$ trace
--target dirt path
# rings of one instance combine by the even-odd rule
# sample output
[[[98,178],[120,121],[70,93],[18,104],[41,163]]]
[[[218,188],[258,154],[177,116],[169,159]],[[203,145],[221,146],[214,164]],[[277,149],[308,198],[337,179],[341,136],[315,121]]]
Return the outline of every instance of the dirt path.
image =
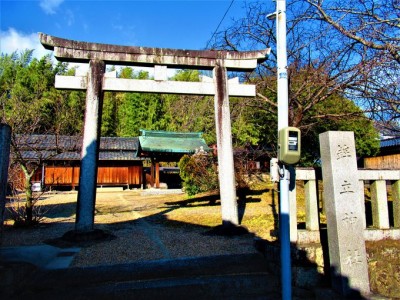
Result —
[[[171,254],[169,252],[167,248],[162,241],[160,237],[160,233],[157,227],[153,226],[150,225],[145,219],[145,215],[143,215],[136,210],[132,210],[130,214],[132,215],[132,220],[137,220],[137,224],[146,236],[152,241],[154,245],[163,256],[163,258],[171,258]],[[130,202],[126,199],[124,195],[118,194],[118,199],[120,199],[122,203],[123,203],[128,206],[129,206]],[[139,199],[136,200],[139,201]],[[141,209],[143,208],[142,206]]]

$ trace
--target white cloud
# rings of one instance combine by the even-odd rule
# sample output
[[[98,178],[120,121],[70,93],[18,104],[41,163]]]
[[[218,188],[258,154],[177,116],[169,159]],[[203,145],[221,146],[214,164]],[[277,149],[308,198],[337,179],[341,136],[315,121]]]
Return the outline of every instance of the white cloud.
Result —
[[[41,0],[39,4],[46,14],[55,14],[56,12],[56,10],[61,4],[65,0]]]
[[[9,28],[8,31],[0,31],[0,53],[5,54],[11,54],[15,52],[19,53],[27,49],[34,49],[33,56],[39,59],[48,54],[52,54],[52,51],[46,50],[41,44],[39,38],[38,33],[27,34],[20,32],[13,28]],[[77,67],[76,75],[84,76],[87,72],[88,68],[88,63],[69,63],[69,68]],[[148,71],[150,76],[154,76],[154,68],[144,67],[134,67],[135,71]],[[175,75],[176,71],[175,69],[168,68],[168,77],[171,77]],[[116,66],[117,71],[120,71],[123,67]]]
[[[66,10],[65,13],[64,19],[65,19],[68,26],[72,26],[74,23],[75,22],[75,18],[74,13],[70,10]]]
[[[19,32],[13,28],[9,28],[8,31],[1,31],[0,34],[1,39],[0,48],[0,52],[4,54],[10,54],[14,52],[21,52],[27,49],[33,49],[35,50],[33,54],[35,58],[40,58],[52,52],[47,50],[40,44],[38,33],[24,34],[26,33]]]

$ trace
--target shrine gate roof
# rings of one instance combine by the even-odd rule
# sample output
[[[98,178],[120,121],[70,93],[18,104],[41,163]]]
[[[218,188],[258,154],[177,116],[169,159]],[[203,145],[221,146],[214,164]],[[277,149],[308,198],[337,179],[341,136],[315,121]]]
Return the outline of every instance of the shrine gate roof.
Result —
[[[157,65],[168,65],[177,68],[212,69],[223,60],[223,66],[230,70],[252,70],[256,68],[258,63],[264,62],[270,52],[270,48],[256,51],[236,51],[214,50],[192,50],[127,46],[85,42],[65,39],[56,37],[39,32],[40,41],[46,49],[54,51],[54,55],[59,61],[74,62],[88,62],[93,59],[102,60],[109,64],[118,65],[152,66]]]

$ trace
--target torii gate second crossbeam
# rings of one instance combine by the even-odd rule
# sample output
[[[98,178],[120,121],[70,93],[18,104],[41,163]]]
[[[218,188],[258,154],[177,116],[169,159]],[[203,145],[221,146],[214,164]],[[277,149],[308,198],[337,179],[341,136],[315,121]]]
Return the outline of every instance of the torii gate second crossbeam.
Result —
[[[43,33],[39,33],[40,41],[45,48],[54,51],[54,55],[59,61],[68,62],[89,63],[88,75],[83,77],[61,76],[56,77],[56,88],[86,90],[86,98],[85,117],[77,207],[75,228],[76,232],[88,232],[94,230],[94,214],[96,195],[97,166],[99,149],[101,121],[101,114],[104,91],[118,91],[210,95],[214,95],[216,132],[217,136],[219,184],[220,189],[222,222],[226,226],[239,225],[235,183],[229,100],[229,96],[254,97],[256,93],[254,85],[246,85],[228,81],[227,71],[246,71],[255,69],[258,63],[264,61],[271,49],[241,52],[204,50],[204,51],[138,47],[82,42],[54,37]],[[122,79],[109,77],[105,73],[105,64],[155,67],[154,80],[146,80]],[[213,70],[213,79],[207,82],[179,82],[167,80],[167,66],[178,68],[185,68],[205,70]]]

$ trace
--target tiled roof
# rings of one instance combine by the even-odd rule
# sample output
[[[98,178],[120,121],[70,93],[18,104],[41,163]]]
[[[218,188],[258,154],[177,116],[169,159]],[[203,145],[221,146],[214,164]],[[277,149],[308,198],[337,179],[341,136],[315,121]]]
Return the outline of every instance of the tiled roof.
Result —
[[[82,142],[80,137],[76,136],[67,136],[45,135],[16,135],[16,142],[19,146],[20,149],[25,150],[55,150],[59,149],[64,151],[80,149]]]
[[[45,135],[17,135],[17,143],[24,148],[22,149],[28,149],[33,147],[38,150],[48,150],[53,149],[70,150],[74,150],[81,149],[82,141],[82,137],[78,136],[67,136]],[[138,137],[101,137],[100,142],[100,150],[130,150],[130,151],[138,149]]]
[[[82,137],[76,136],[35,135],[17,135],[17,141],[21,150],[23,158],[31,160],[35,160],[39,159],[46,160],[80,160],[80,155],[82,144]],[[139,141],[137,137],[101,137],[100,146],[99,160],[138,160],[137,154]]]
[[[127,150],[131,151],[135,149],[136,150],[137,150],[139,145],[139,141],[137,137],[102,137],[100,143],[100,150]]]
[[[380,146],[381,148],[392,147],[399,147],[400,145],[400,137],[396,137],[398,138],[385,139],[380,141]]]
[[[103,151],[99,153],[99,160],[137,160],[139,159],[137,156],[137,152],[121,151],[117,151],[113,152],[109,151]]]

